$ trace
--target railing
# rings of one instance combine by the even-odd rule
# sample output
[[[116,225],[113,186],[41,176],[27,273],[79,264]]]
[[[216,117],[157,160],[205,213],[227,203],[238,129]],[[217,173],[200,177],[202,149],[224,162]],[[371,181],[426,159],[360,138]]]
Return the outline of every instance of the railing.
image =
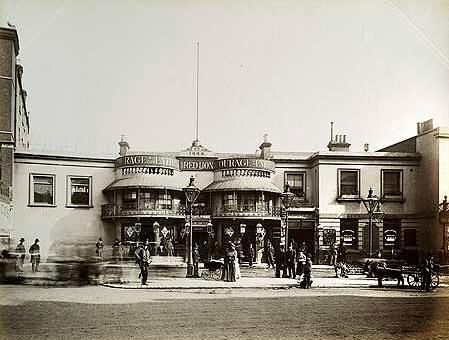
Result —
[[[247,216],[245,217],[253,216],[276,217],[280,217],[281,208],[277,207],[269,207],[268,204],[253,204],[249,205],[238,204],[234,205],[224,205],[215,209],[214,214],[216,216],[228,217],[229,216]]]
[[[132,216],[139,215],[156,215],[179,216],[185,216],[186,212],[185,206],[180,204],[176,205],[172,204],[153,204],[139,203],[141,204],[133,203],[125,203],[121,204],[108,204],[102,205],[102,217]]]

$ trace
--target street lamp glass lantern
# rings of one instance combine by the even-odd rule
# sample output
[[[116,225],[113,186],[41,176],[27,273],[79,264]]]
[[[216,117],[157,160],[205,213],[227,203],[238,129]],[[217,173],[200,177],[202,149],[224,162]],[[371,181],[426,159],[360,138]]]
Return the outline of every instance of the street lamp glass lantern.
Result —
[[[189,204],[193,204],[197,198],[200,192],[200,189],[194,185],[194,178],[193,175],[190,179],[190,182],[188,186],[182,189],[184,192],[186,196],[186,198]]]
[[[288,184],[286,184],[285,189],[285,191],[281,194],[281,198],[282,204],[283,205],[285,209],[289,209],[292,203],[294,198],[295,198],[295,194],[294,194],[291,192]]]

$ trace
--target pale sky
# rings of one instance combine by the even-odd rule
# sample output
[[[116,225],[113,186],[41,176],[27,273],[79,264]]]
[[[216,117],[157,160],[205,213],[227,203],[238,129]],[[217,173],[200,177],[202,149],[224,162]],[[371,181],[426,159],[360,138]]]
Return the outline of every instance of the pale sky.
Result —
[[[117,153],[120,134],[126,134],[132,150],[177,151],[188,147],[195,136],[196,115],[196,43],[200,41],[200,120],[199,139],[215,152],[254,152],[260,144],[264,133],[268,133],[275,151],[324,151],[329,140],[329,123],[334,120],[336,134],[346,134],[352,151],[361,151],[367,141],[372,151],[415,135],[417,122],[433,118],[435,126],[449,126],[449,0],[307,0],[202,1],[38,0],[0,0],[0,24],[5,25],[8,20],[17,26],[21,48],[19,58],[24,68],[24,85],[28,92],[28,108],[31,113],[32,143],[36,148],[73,149],[103,153]]]

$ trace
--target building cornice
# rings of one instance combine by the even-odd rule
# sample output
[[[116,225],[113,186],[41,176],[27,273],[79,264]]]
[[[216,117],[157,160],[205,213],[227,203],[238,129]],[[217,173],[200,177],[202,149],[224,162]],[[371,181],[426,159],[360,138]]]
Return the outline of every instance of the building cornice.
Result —
[[[59,155],[55,155],[40,153],[16,152],[15,151],[14,157],[17,159],[25,159],[42,160],[65,161],[70,161],[96,163],[111,163],[113,166],[115,163],[115,159],[111,158],[89,157],[75,156]]]
[[[13,41],[16,55],[20,54],[19,53],[19,40],[17,32],[15,29],[0,27],[0,39],[6,39],[12,41]]]

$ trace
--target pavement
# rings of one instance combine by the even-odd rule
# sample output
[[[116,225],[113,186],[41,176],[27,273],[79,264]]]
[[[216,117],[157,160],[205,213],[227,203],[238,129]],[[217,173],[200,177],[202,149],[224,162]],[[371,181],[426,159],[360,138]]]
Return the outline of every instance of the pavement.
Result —
[[[148,285],[142,286],[138,277],[140,271],[137,265],[131,262],[119,264],[105,262],[86,265],[74,264],[65,264],[43,263],[39,272],[33,272],[25,266],[21,281],[6,282],[25,285],[50,286],[87,285],[85,284],[103,285],[110,288],[127,289],[174,290],[193,289],[283,289],[299,286],[297,280],[286,278],[274,278],[274,269],[267,269],[264,264],[252,268],[241,266],[242,277],[235,282],[227,282],[219,280],[207,280],[200,278],[185,278],[186,268],[177,266],[150,265]],[[336,278],[333,267],[325,265],[315,265],[313,269],[313,288],[360,288],[377,287],[377,278],[368,278],[364,275],[351,275],[347,278]],[[440,287],[447,287],[449,282],[447,277],[441,277]],[[396,287],[396,281],[384,281],[385,287]],[[204,270],[200,268],[200,274]]]
[[[116,283],[104,283],[103,285],[111,288],[134,289],[215,289],[230,288],[234,289],[238,288],[277,289],[295,287],[299,286],[297,279],[281,278],[257,277],[242,277],[235,282],[227,282],[219,280],[206,280],[199,278],[154,278],[147,281],[148,285],[144,286],[138,282]],[[315,288],[352,288],[377,286],[377,278],[368,278],[362,275],[353,275],[347,278],[321,277],[313,278],[313,282],[312,286]],[[396,286],[396,281],[388,281],[383,283],[387,287],[391,285]]]

